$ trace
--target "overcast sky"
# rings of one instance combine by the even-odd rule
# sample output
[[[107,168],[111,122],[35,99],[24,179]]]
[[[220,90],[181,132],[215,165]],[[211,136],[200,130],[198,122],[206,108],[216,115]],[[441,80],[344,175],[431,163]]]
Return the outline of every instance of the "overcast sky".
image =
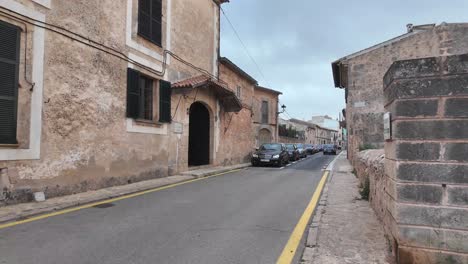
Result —
[[[259,81],[259,84],[283,92],[279,102],[287,106],[287,111],[292,117],[307,120],[313,115],[328,115],[337,117],[339,111],[345,107],[343,90],[334,88],[331,67],[331,62],[339,58],[402,34],[406,32],[406,24],[411,23],[415,25],[422,24],[448,22],[468,22],[468,0],[407,0],[403,1],[397,0],[388,1],[378,0],[267,0],[231,0],[231,2],[221,5],[250,53],[259,66],[265,77],[263,78],[256,66],[248,56],[223,15],[221,19],[221,56],[227,57]]]

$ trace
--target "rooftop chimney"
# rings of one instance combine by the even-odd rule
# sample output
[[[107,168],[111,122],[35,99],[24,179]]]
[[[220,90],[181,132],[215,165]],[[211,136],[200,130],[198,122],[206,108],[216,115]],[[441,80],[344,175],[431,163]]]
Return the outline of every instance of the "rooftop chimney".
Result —
[[[413,32],[413,24],[410,23],[406,25],[407,29],[408,34],[409,33]]]

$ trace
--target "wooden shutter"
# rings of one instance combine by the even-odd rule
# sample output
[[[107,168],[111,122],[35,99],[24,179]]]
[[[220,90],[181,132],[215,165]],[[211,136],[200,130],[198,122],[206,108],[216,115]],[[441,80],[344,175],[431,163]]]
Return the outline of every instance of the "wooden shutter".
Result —
[[[170,123],[171,121],[171,83],[163,80],[160,80],[159,91],[160,91],[159,95],[159,121],[161,122],[165,122]]]
[[[161,0],[152,0],[151,15],[151,41],[156,44],[160,46],[161,46],[162,40],[161,42],[162,18],[162,5]]]
[[[268,116],[269,111],[268,108],[268,102],[266,101],[262,101],[261,110],[261,122],[265,124],[267,124],[269,123]]]
[[[139,85],[140,73],[137,71],[130,68],[128,68],[127,71],[127,103],[126,116],[130,118],[138,118],[139,114],[139,112],[140,106],[139,108],[140,100],[140,92]]]
[[[143,37],[161,47],[162,31],[162,0],[139,0],[138,13],[138,34]]]
[[[138,34],[148,39],[151,39],[151,1],[153,0],[139,0],[138,5]]]
[[[18,87],[19,61],[20,35],[20,29],[13,25],[0,21],[0,35],[2,40],[0,42],[0,144],[17,144],[16,134],[17,126],[17,109]]]

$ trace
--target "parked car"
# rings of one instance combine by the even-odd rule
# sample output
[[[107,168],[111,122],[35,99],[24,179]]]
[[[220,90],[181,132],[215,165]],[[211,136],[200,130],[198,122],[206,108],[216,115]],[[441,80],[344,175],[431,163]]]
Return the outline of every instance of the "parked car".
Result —
[[[297,146],[294,144],[285,144],[286,150],[287,150],[289,155],[289,159],[292,161],[295,161],[299,159],[299,151],[297,150]]]
[[[307,153],[305,147],[305,145],[300,143],[296,144],[297,149],[299,153],[299,157],[302,158],[303,158],[307,157]]]
[[[259,149],[253,153],[251,158],[251,162],[253,166],[266,165],[275,165],[280,167],[289,162],[289,155],[287,150],[284,144],[278,143],[267,143],[261,145]]]
[[[328,144],[324,145],[323,155],[327,155],[330,154],[336,155],[337,153],[337,149],[335,145],[333,144]]]
[[[324,144],[319,144],[318,146],[319,152],[323,151],[324,149]]]
[[[320,151],[320,147],[317,143],[315,146],[314,144],[314,149],[315,153],[321,152]]]
[[[314,150],[314,146],[311,144],[305,144],[305,149],[307,154],[311,155],[315,153]]]

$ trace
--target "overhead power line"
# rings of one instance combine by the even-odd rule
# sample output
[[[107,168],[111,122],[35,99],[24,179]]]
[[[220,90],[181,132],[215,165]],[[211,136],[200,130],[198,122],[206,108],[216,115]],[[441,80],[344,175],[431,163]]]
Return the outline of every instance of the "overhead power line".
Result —
[[[269,85],[266,78],[258,64],[250,53],[246,46],[240,37],[240,36],[232,23],[226,14],[223,8],[221,6],[220,8],[223,14],[236,36],[248,56],[252,61],[255,65],[258,71],[264,80],[266,85],[268,86]]]

